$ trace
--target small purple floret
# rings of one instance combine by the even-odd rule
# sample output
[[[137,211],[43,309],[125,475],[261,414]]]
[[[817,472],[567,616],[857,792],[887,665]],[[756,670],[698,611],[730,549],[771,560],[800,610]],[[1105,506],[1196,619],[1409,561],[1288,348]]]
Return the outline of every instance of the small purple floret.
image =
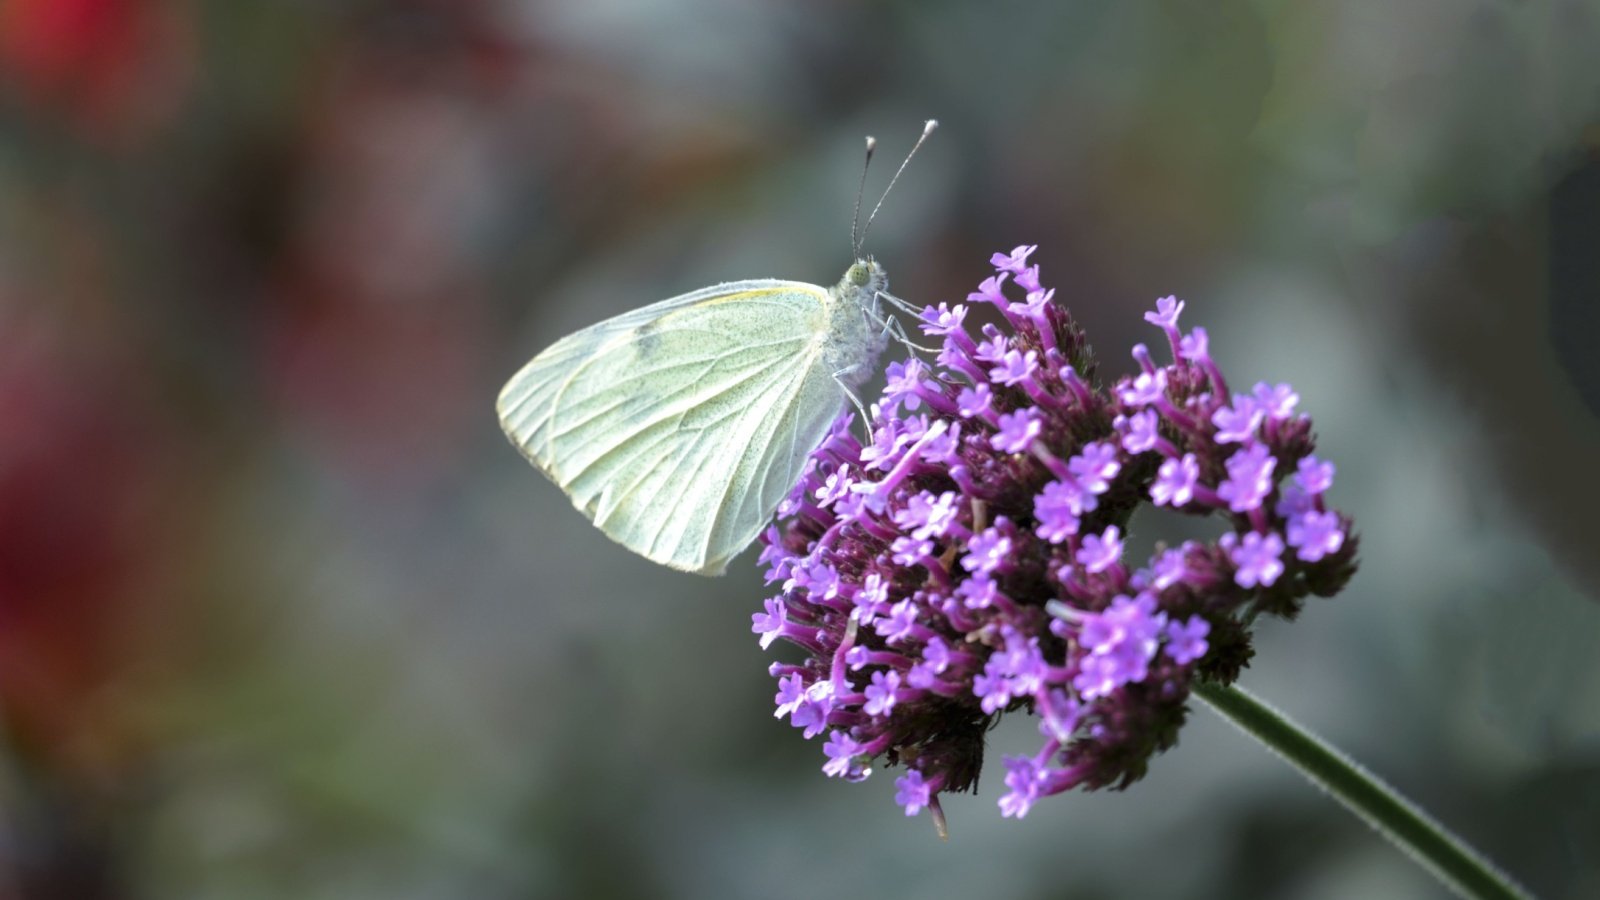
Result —
[[[833,730],[823,748],[824,753],[828,760],[823,767],[824,773],[831,777],[839,777],[848,780],[861,780],[850,776],[860,771],[855,758],[864,751],[862,745],[846,733],[838,730]]]
[[[752,632],[760,635],[760,645],[763,650],[767,649],[781,634],[786,621],[786,610],[780,596],[764,600],[764,612],[752,615]]]
[[[994,527],[990,527],[972,538],[968,543],[968,552],[962,559],[962,565],[968,572],[979,573],[992,573],[1004,563],[1011,548],[1011,540]]]
[[[993,267],[1002,272],[1020,273],[1028,266],[1027,259],[1037,250],[1037,245],[1020,245],[1012,249],[1009,254],[996,253],[992,255],[990,262]]]
[[[1081,513],[1095,505],[1094,498],[1074,482],[1052,481],[1046,485],[1034,499],[1034,513],[1038,523],[1036,534],[1053,544],[1059,544],[1078,531]]]
[[[1266,587],[1273,585],[1285,569],[1281,559],[1285,542],[1275,533],[1269,533],[1265,537],[1255,532],[1248,532],[1230,550],[1230,557],[1236,567],[1235,580],[1238,585],[1245,588]]]
[[[1186,506],[1194,496],[1194,490],[1200,474],[1198,461],[1194,454],[1189,453],[1178,459],[1168,459],[1161,464],[1157,478],[1150,488],[1150,496],[1155,505],[1167,505],[1176,508]]]
[[[1144,407],[1158,402],[1165,395],[1167,378],[1164,370],[1158,370],[1153,373],[1145,372],[1126,383],[1119,393],[1120,401],[1131,408]]]
[[[1184,302],[1173,296],[1166,296],[1157,300],[1155,311],[1144,313],[1144,320],[1156,326],[1166,328],[1176,328],[1179,317],[1185,306]]]
[[[1007,302],[1003,291],[1003,287],[1007,274],[1002,273],[996,276],[990,277],[980,284],[978,291],[968,294],[966,299],[968,303],[986,303],[999,305]]]
[[[999,799],[999,806],[1003,817],[1023,818],[1041,795],[1041,790],[1046,780],[1046,772],[1033,757],[1019,756],[1005,757],[1004,764],[1007,770],[1004,782],[1009,791]]]
[[[1191,362],[1200,363],[1209,358],[1209,349],[1208,334],[1202,326],[1196,326],[1191,332],[1180,339],[1179,352],[1180,357]]]
[[[1204,619],[1198,616],[1192,616],[1183,622],[1172,621],[1167,624],[1166,631],[1167,642],[1164,650],[1178,665],[1187,665],[1203,657],[1209,648],[1206,638],[1210,631],[1210,624]]]
[[[957,405],[959,414],[966,418],[982,416],[992,410],[992,391],[987,384],[981,382],[975,385],[962,388],[957,398]]]
[[[932,803],[932,787],[920,772],[912,768],[895,781],[896,789],[895,802],[904,808],[907,816],[915,816]]]
[[[1331,488],[1335,474],[1335,465],[1331,462],[1323,461],[1312,455],[1300,460],[1294,480],[1297,486],[1307,495],[1319,495]]]
[[[1252,444],[1230,456],[1225,465],[1229,476],[1217,486],[1217,494],[1233,512],[1247,512],[1258,508],[1275,485],[1274,474],[1276,461],[1265,446],[1260,444]]]
[[[991,439],[991,443],[995,450],[1010,453],[1020,453],[1026,451],[1040,434],[1042,427],[1038,412],[1032,408],[1022,408],[1010,413],[1002,414],[999,418],[999,430]]]
[[[1025,353],[1012,349],[1005,352],[996,365],[990,369],[990,377],[993,382],[1009,386],[1015,386],[1029,379],[1037,367],[1037,351],[1029,350]]]
[[[870,683],[865,690],[866,701],[862,706],[863,711],[872,716],[887,716],[893,708],[896,701],[895,693],[900,686],[901,676],[893,671],[879,671],[872,674]]]
[[[1123,449],[1130,454],[1140,454],[1156,448],[1159,437],[1158,426],[1159,418],[1154,410],[1146,409],[1128,416],[1121,416],[1113,424],[1120,435]]]
[[[951,306],[941,302],[936,309],[930,306],[923,309],[921,329],[925,334],[942,336],[951,334],[961,330],[967,313],[967,308],[964,304],[958,303]]]
[[[1289,546],[1297,548],[1297,557],[1307,562],[1316,562],[1340,550],[1344,541],[1344,535],[1338,515],[1333,512],[1320,512],[1309,510],[1290,520],[1288,525],[1287,536]]]
[[[1115,445],[1109,442],[1094,442],[1088,444],[1068,462],[1069,470],[1083,488],[1091,494],[1104,493],[1121,469]]]
[[[1293,415],[1293,411],[1299,400],[1299,395],[1295,393],[1290,385],[1285,383],[1270,385],[1261,381],[1254,386],[1253,395],[1259,409],[1269,418],[1279,420],[1286,419]]]
[[[1216,439],[1218,443],[1241,443],[1251,440],[1265,415],[1264,411],[1253,397],[1239,394],[1234,396],[1232,406],[1218,409],[1212,416],[1212,422],[1217,428]]]
[[[1102,535],[1089,534],[1084,536],[1081,547],[1075,555],[1075,561],[1090,574],[1097,574],[1103,572],[1121,561],[1123,547],[1118,526],[1113,525],[1107,527]]]

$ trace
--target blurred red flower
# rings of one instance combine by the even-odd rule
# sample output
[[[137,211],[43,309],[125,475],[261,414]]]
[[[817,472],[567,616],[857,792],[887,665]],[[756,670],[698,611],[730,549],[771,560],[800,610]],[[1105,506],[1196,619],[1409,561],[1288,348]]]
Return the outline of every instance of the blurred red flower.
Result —
[[[159,0],[0,0],[0,74],[27,100],[62,113],[97,138],[140,137],[171,117],[186,90],[190,72],[191,44],[186,10]]]
[[[9,741],[31,758],[92,770],[116,761],[122,749],[108,701],[129,658],[129,647],[150,622],[145,602],[159,595],[154,576],[173,544],[175,491],[160,417],[131,371],[81,347],[68,347],[54,334],[10,319],[0,329],[0,591],[0,699]]]

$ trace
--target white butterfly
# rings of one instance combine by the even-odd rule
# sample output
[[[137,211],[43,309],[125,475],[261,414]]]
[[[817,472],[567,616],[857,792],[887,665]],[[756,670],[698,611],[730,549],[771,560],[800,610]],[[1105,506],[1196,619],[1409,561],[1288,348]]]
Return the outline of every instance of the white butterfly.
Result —
[[[888,282],[883,266],[859,255],[832,289],[802,282],[762,279],[729,282],[665,300],[593,325],[558,341],[523,367],[502,389],[497,405],[501,425],[514,444],[608,536],[647,558],[676,569],[717,576],[757,536],[801,476],[807,458],[824,439],[855,388],[874,374],[891,325],[878,305]]]

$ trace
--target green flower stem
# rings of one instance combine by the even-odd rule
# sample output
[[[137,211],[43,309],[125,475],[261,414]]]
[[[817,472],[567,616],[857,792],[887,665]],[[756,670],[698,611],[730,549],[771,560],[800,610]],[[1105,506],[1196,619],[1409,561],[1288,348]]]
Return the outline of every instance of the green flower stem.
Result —
[[[1267,746],[1391,841],[1459,895],[1471,898],[1507,898],[1511,900],[1530,900],[1531,895],[1500,870],[1384,782],[1353,761],[1264,702],[1237,687],[1200,682],[1193,685],[1194,692],[1235,725]]]

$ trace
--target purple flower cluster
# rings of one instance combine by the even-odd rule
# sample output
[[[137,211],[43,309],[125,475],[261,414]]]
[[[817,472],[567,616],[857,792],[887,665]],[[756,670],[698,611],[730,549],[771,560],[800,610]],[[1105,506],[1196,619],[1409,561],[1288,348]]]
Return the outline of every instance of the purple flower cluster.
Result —
[[[866,778],[875,759],[906,766],[895,797],[910,815],[928,807],[939,817],[939,793],[972,789],[981,769],[985,732],[1002,713],[1024,709],[1038,717],[1043,744],[1035,755],[1006,759],[1002,815],[1022,817],[1039,798],[1074,788],[1125,787],[1142,776],[1152,755],[1175,744],[1193,679],[1232,682],[1252,655],[1248,625],[1260,614],[1294,617],[1308,595],[1332,596],[1353,574],[1356,543],[1349,519],[1324,505],[1335,469],[1313,454],[1311,426],[1290,386],[1258,384],[1249,393],[1232,393],[1210,355],[1204,328],[1180,331],[1181,300],[1163,297],[1145,319],[1165,332],[1174,362],[1159,367],[1142,344],[1132,351],[1140,371],[1104,387],[1081,330],[1043,285],[1026,245],[992,259],[996,272],[961,304],[925,308],[920,329],[943,340],[935,366],[913,359],[893,364],[864,446],[841,419],[763,539],[768,583],[782,586],[753,622],[764,649],[780,638],[804,651],[804,661],[773,663],[777,710],[809,739],[824,735],[825,774],[854,781]],[[1123,558],[1130,519],[1145,504],[1221,519],[1228,529],[1214,542],[1162,547],[1140,568]],[[982,307],[998,322],[969,333],[965,318]]]

